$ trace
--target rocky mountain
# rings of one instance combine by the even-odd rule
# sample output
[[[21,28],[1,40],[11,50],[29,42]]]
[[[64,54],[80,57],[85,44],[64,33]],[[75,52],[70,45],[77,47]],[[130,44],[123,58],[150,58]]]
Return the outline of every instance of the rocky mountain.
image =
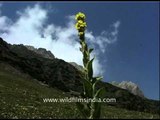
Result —
[[[80,71],[82,71],[83,70],[83,66],[76,64],[78,63],[72,62],[68,62]]]
[[[25,46],[26,48],[32,51],[33,51],[38,54],[42,56],[43,57],[50,59],[54,59],[56,57],[50,52],[52,51],[47,51],[47,50],[43,48],[39,48],[37,49],[32,46],[26,45]]]
[[[120,82],[112,81],[111,84],[121,88],[124,89],[125,89],[134,94],[135,95],[137,95],[143,98],[144,98],[144,95],[140,88],[139,89],[138,85],[130,81],[124,81]]]
[[[82,72],[69,63],[68,63],[63,60],[55,58],[53,59],[49,59],[34,51],[29,49],[23,45],[11,45],[7,43],[1,38],[0,39],[0,63],[7,64],[18,71],[19,75],[21,73],[29,76],[37,80],[46,84],[50,87],[58,89],[66,93],[77,93],[81,93],[83,89],[82,79],[83,75]],[[117,87],[109,83],[103,82],[104,80],[98,84],[97,88],[101,87],[105,87],[106,93],[104,97],[107,98],[114,98],[116,99],[116,103],[105,103],[108,105],[126,109],[131,110],[147,112],[152,113],[159,113],[159,101],[149,99],[140,97],[131,93],[127,90]],[[75,95],[77,94],[73,94],[71,95]]]
[[[50,52],[52,51],[47,51],[46,49],[42,48],[38,48],[38,49],[32,46],[26,45],[25,46],[27,49],[32,51],[40,55],[45,58],[51,59],[55,59],[55,56]],[[69,62],[69,63],[79,70],[81,71],[83,68],[82,66],[77,64],[78,63],[73,62]],[[23,46],[23,45],[22,44],[22,46]]]

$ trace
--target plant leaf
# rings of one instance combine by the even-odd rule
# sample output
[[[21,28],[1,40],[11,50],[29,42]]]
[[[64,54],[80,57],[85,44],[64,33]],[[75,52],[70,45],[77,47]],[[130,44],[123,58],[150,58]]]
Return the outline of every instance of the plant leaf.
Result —
[[[89,97],[89,98],[93,97],[92,94],[92,84],[87,80],[85,78],[83,83],[84,87],[85,97]]]
[[[101,77],[94,77],[92,82],[93,86],[92,84],[93,94],[92,92],[93,96],[94,96],[96,88],[95,87],[98,82],[102,79],[103,79],[102,75]]]
[[[81,48],[78,49],[82,52],[83,52],[83,49]]]
[[[94,97],[96,98],[100,98],[104,96],[106,92],[105,88],[103,87],[104,88],[100,88],[96,93]]]
[[[89,52],[88,51],[88,46],[85,42],[85,46],[83,47],[85,47],[85,51]]]
[[[77,107],[82,114],[85,118],[88,118],[89,113],[89,109],[86,105],[79,102],[76,102]]]
[[[81,41],[82,48],[84,49],[85,47],[85,42],[83,41]]]
[[[94,112],[93,116],[94,120],[95,118],[99,119],[101,114],[101,103],[97,102],[95,102],[94,105],[95,109],[96,108]]]
[[[91,80],[93,75],[93,69],[92,65],[94,58],[90,60],[87,65],[88,72],[88,76],[89,80]]]
[[[101,76],[97,77],[92,78],[92,83],[98,82],[99,81],[103,79],[103,77]]]
[[[90,53],[95,49],[91,48],[89,49],[89,53]]]
[[[83,63],[86,68],[86,66],[89,60],[87,51],[84,51],[83,56]]]

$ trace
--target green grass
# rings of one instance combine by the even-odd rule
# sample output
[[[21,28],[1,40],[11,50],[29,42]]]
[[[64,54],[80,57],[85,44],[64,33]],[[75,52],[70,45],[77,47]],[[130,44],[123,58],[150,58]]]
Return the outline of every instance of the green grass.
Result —
[[[45,103],[43,102],[43,98],[62,98],[69,97],[69,95],[57,89],[48,87],[41,84],[36,80],[31,79],[20,76],[3,71],[5,70],[0,70],[0,119],[5,118],[57,118],[83,118],[77,109],[75,105],[75,103],[58,103],[54,102],[50,103]],[[111,119],[116,118],[126,118],[133,119],[138,118],[136,119],[145,118],[158,118],[160,117],[156,114],[143,113],[143,112],[130,111],[123,109],[113,107],[104,105],[102,107],[102,117],[100,118],[107,118]]]

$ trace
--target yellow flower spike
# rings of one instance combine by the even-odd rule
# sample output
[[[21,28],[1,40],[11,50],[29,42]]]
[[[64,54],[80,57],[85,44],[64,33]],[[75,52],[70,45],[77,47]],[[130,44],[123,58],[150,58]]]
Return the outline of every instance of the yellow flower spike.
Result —
[[[75,19],[78,20],[84,20],[86,18],[84,13],[80,12],[77,14],[76,15]]]
[[[85,31],[85,27],[87,26],[85,20],[84,21],[85,17],[85,14],[80,12],[77,14],[76,15],[75,19],[77,20],[77,24],[76,22],[75,27],[78,31],[78,34],[81,38],[83,36]]]

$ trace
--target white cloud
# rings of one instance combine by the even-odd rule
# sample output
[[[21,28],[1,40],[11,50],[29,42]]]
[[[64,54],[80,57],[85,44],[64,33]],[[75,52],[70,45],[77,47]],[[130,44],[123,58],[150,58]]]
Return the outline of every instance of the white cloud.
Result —
[[[93,46],[98,45],[101,52],[104,53],[106,49],[106,46],[109,44],[113,43],[117,41],[118,31],[118,29],[120,25],[120,21],[116,21],[116,22],[112,24],[108,30],[109,31],[102,31],[100,35],[98,36],[93,36],[92,32],[87,32],[86,37],[90,42]]]
[[[8,26],[9,28],[8,24],[9,26],[9,21],[7,17],[5,16],[1,16],[0,19],[0,30],[4,30],[2,31],[6,30],[7,30]]]
[[[6,31],[8,28],[11,22],[6,16],[2,16],[1,14],[1,10],[2,4],[0,2],[0,31]]]
[[[31,45],[37,48],[41,47],[51,51],[56,57],[64,60],[68,62],[75,62],[81,65],[82,65],[82,54],[79,50],[80,45],[79,44],[78,39],[77,32],[74,27],[74,16],[69,16],[65,19],[68,19],[65,27],[55,25],[54,23],[50,24],[47,24],[48,15],[48,11],[47,9],[43,9],[40,5],[37,4],[33,7],[28,7],[22,11],[17,11],[18,18],[17,19],[14,24],[7,16],[1,16],[1,13],[0,16],[0,36],[5,39],[8,43],[14,44],[18,44]],[[94,71],[94,75],[102,74],[105,71],[101,62],[100,64],[99,53],[104,53],[106,48],[107,43],[108,44],[113,43],[117,40],[118,30],[120,23],[118,20],[117,22],[112,25],[112,31],[104,31],[98,36],[94,36],[91,31],[86,30],[86,38],[89,42],[92,47],[98,46],[98,49],[95,49],[93,55],[92,53],[92,58],[95,53],[96,57],[96,58],[93,65]]]

